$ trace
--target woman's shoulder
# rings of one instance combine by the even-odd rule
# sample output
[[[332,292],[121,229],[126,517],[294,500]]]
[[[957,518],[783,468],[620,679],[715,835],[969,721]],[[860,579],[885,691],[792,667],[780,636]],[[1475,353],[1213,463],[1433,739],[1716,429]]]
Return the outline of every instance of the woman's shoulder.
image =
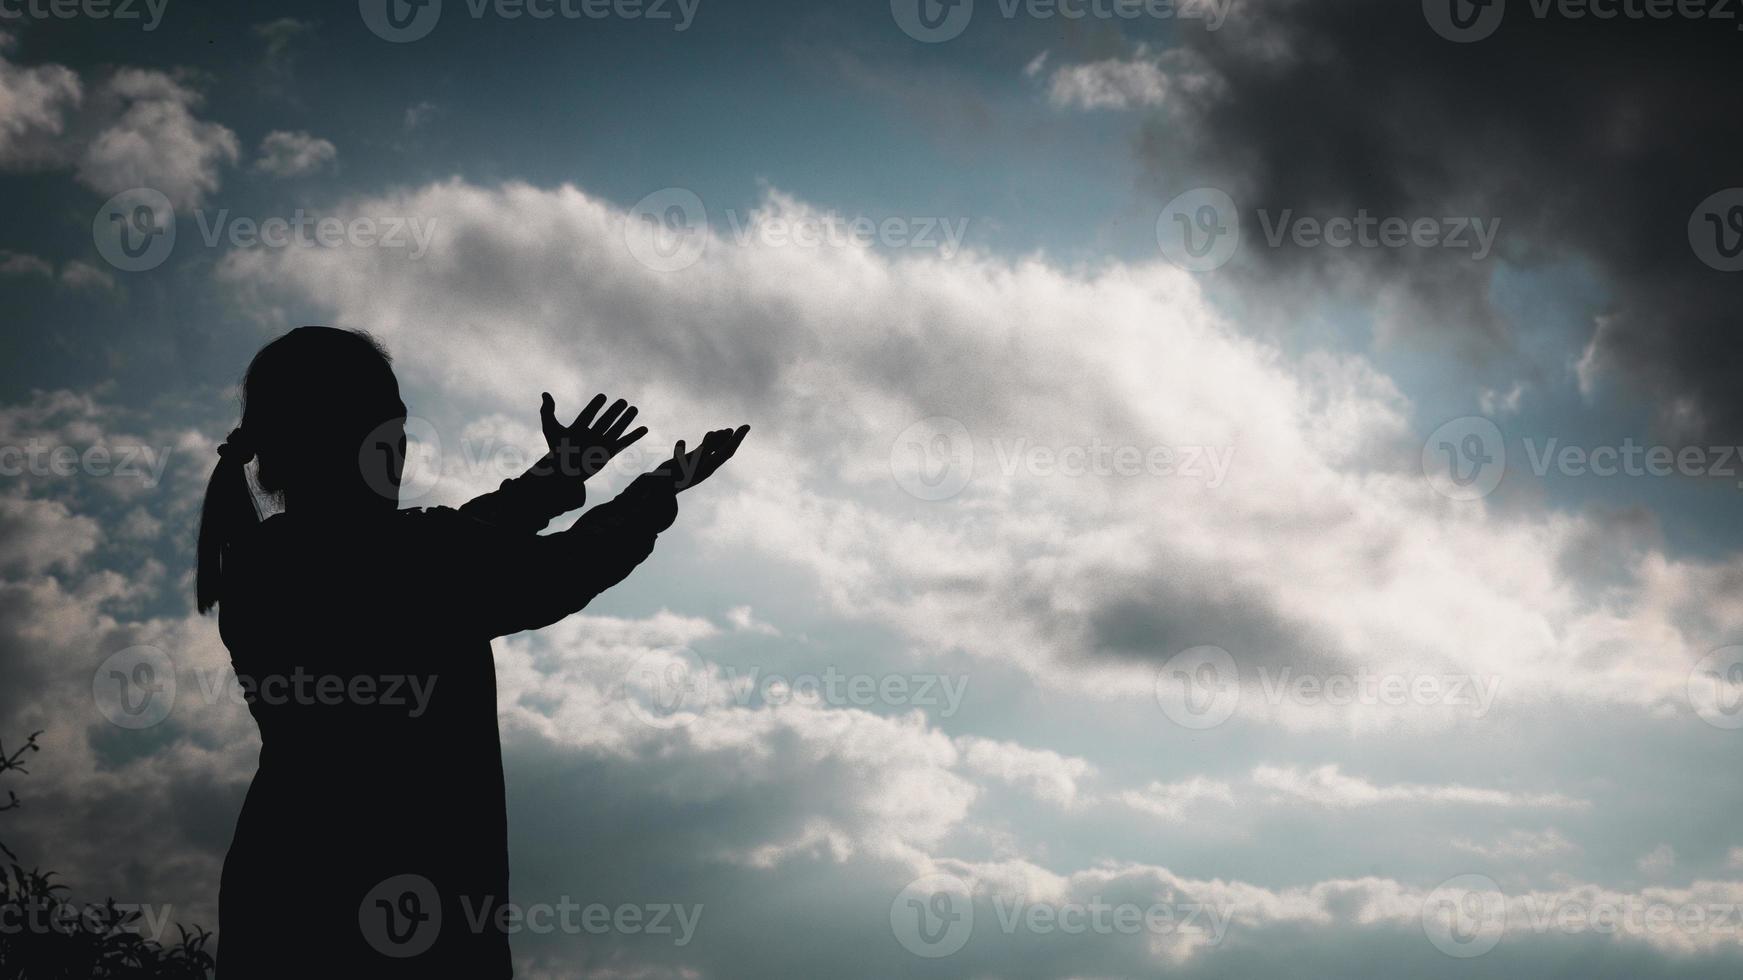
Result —
[[[233,554],[243,564],[296,560],[306,555],[310,560],[361,547],[375,554],[398,553],[409,557],[423,548],[467,544],[488,531],[467,515],[447,506],[396,510],[390,518],[342,524],[297,517],[288,511],[275,514],[249,528],[236,539]]]

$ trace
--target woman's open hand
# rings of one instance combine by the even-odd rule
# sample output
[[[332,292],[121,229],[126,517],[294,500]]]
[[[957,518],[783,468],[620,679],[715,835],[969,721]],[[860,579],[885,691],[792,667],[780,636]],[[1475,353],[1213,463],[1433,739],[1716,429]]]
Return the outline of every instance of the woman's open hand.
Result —
[[[648,433],[644,426],[625,433],[626,429],[637,413],[637,409],[620,398],[600,415],[600,410],[607,402],[606,394],[597,394],[570,426],[563,426],[556,419],[553,397],[543,392],[540,414],[541,425],[553,463],[561,474],[585,480],[600,471],[619,453]]]
[[[653,472],[673,479],[674,490],[681,491],[703,482],[732,457],[748,432],[749,426],[745,425],[735,429],[720,429],[708,433],[696,449],[686,452],[686,442],[680,439],[676,444],[672,458]]]

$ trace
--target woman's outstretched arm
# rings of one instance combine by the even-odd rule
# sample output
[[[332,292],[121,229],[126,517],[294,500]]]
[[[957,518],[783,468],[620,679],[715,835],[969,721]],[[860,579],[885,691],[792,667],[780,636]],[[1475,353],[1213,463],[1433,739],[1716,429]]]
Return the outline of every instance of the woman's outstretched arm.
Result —
[[[484,523],[524,534],[536,534],[544,530],[551,520],[585,504],[585,481],[605,466],[613,458],[648,432],[644,426],[625,433],[638,410],[621,398],[600,414],[608,396],[599,393],[569,427],[556,420],[554,401],[549,393],[542,394],[541,425],[549,451],[523,475],[504,481],[497,490],[480,496],[459,508],[462,514]]]
[[[749,427],[712,431],[698,448],[687,453],[681,441],[670,461],[636,479],[614,499],[591,510],[566,531],[549,535],[524,535],[458,515],[457,554],[465,570],[462,594],[454,598],[469,613],[466,617],[491,637],[547,626],[585,607],[595,596],[620,582],[652,552],[657,535],[672,524],[677,514],[676,494],[706,480],[735,453]]]

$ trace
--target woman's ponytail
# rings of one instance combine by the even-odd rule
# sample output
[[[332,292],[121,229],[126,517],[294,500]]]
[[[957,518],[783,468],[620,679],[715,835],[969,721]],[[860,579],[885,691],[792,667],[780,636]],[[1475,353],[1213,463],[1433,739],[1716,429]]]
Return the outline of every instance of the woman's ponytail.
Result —
[[[196,598],[198,612],[205,614],[221,600],[223,592],[223,559],[228,546],[260,519],[246,472],[246,465],[255,455],[241,427],[230,433],[225,443],[218,448],[220,458],[209,481],[202,509],[197,548]]]

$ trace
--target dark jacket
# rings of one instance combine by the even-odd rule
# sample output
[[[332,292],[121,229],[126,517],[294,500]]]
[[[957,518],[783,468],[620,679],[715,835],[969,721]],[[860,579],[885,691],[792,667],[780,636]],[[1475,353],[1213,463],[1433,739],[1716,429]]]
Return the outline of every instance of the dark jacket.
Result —
[[[492,980],[513,975],[506,935],[478,916],[509,901],[505,806],[491,638],[548,625],[580,609],[644,560],[677,511],[669,479],[644,475],[614,500],[585,513],[567,532],[540,535],[550,519],[578,505],[577,482],[527,475],[458,509],[400,510],[351,526],[318,525],[288,512],[267,519],[229,549],[220,612],[221,633],[261,734],[261,756],[223,869],[218,936],[221,978],[448,976]]]

